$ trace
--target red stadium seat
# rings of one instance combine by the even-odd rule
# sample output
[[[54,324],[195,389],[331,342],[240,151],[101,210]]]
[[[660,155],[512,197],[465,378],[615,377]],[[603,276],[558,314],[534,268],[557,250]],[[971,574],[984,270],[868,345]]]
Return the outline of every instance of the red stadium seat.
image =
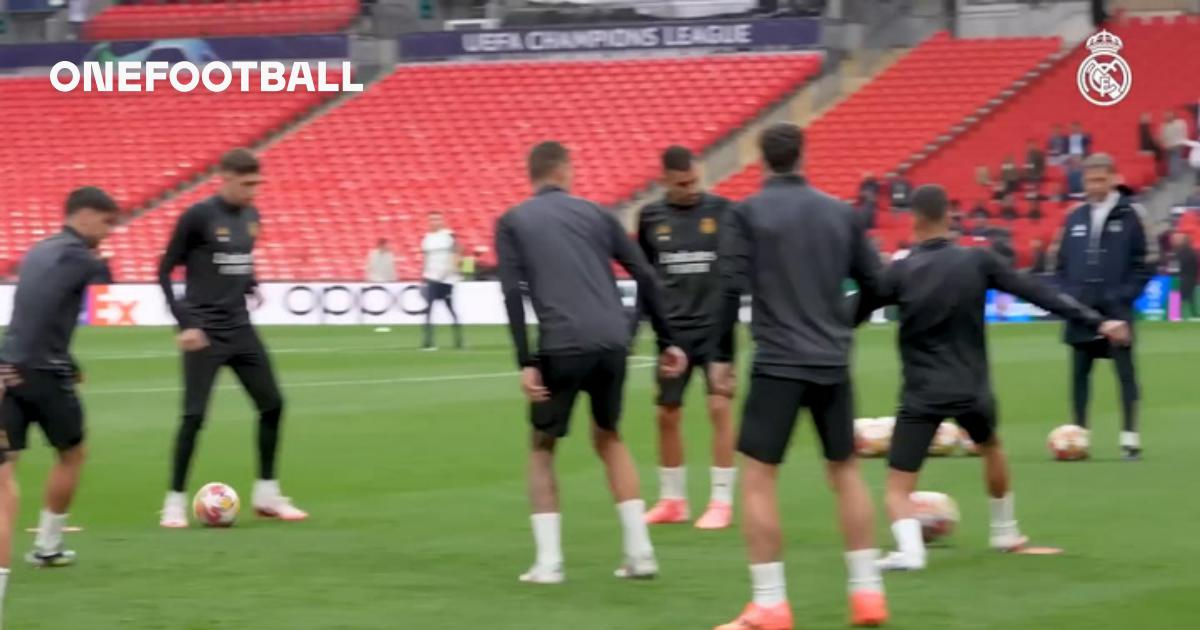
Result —
[[[188,37],[325,33],[337,32],[347,27],[360,9],[356,0],[266,0],[210,1],[164,4],[156,2],[134,3],[112,6],[101,12],[85,25],[84,36],[93,40],[150,39],[170,37]]]

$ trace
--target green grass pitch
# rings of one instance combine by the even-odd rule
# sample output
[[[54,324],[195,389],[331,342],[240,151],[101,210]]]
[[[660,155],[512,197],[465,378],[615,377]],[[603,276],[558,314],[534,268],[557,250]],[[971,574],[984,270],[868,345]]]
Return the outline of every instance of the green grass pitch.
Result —
[[[67,538],[80,555],[80,565],[67,570],[14,569],[6,613],[10,629],[224,629],[569,628],[573,630],[704,629],[731,618],[749,597],[743,546],[738,531],[707,533],[684,527],[653,530],[663,575],[650,583],[622,583],[610,576],[621,556],[618,521],[585,436],[583,405],[559,459],[568,583],[560,587],[527,587],[514,579],[533,560],[523,476],[527,426],[506,336],[501,327],[467,329],[471,350],[418,353],[416,328],[375,334],[369,327],[265,329],[287,397],[281,474],[285,490],[314,517],[301,524],[261,522],[248,515],[232,530],[162,531],[157,525],[179,400],[179,362],[167,329],[81,329],[76,350],[89,375],[82,392],[89,412],[91,456],[71,522],[86,529]],[[1035,542],[1065,547],[1062,557],[1004,557],[986,551],[987,511],[977,459],[932,460],[921,485],[956,497],[964,519],[948,546],[932,550],[930,571],[887,577],[895,629],[1193,628],[1200,574],[1200,503],[1195,496],[1200,381],[1195,370],[1200,331],[1195,325],[1142,325],[1138,345],[1146,461],[1133,464],[1119,461],[1115,376],[1104,362],[1094,375],[1093,460],[1080,463],[1053,463],[1044,447],[1046,433],[1067,418],[1068,359],[1055,325],[994,326],[990,331],[1002,426],[1014,469],[1019,518]],[[844,627],[844,573],[829,492],[814,454],[814,435],[806,424],[799,429],[781,483],[789,586],[799,628]],[[253,414],[231,373],[223,373],[200,444],[190,491],[214,479],[230,483],[248,499],[253,470]],[[890,326],[860,332],[855,367],[859,416],[893,415],[899,370]],[[639,463],[646,500],[656,497],[650,373],[645,359],[634,359],[626,397],[625,434]],[[695,507],[707,500],[708,435],[700,390],[692,388],[688,415],[691,496]],[[24,490],[20,529],[34,525],[49,454],[38,438],[19,471]],[[870,459],[863,464],[878,499],[885,465]],[[891,545],[882,511],[878,513],[880,543]],[[21,533],[15,551],[24,552],[33,536]]]

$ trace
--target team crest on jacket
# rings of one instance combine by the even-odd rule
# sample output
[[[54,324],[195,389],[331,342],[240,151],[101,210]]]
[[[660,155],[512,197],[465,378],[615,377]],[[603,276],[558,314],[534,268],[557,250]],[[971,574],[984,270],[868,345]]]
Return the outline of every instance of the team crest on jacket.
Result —
[[[669,225],[664,224],[660,224],[655,230],[657,239],[660,241],[665,241],[670,240],[671,236],[671,229]]]
[[[215,235],[218,242],[228,242],[230,238],[230,231],[228,227],[220,226],[215,229]]]
[[[700,225],[700,231],[704,234],[714,234],[717,230],[717,225],[716,220],[710,217],[706,217],[701,220]]]
[[[251,237],[257,237],[259,232],[260,227],[258,222],[250,222],[247,227],[247,231]]]
[[[1080,64],[1077,76],[1078,88],[1085,99],[1098,106],[1112,106],[1123,100],[1128,94],[1132,85],[1132,72],[1130,66],[1118,53],[1123,46],[1122,39],[1106,30],[1102,30],[1088,39],[1085,46],[1093,53]]]

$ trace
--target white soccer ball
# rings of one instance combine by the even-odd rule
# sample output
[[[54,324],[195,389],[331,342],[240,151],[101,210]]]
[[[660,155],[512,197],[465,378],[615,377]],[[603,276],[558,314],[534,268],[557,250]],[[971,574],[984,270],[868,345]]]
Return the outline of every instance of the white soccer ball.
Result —
[[[894,418],[860,418],[855,420],[855,437],[856,453],[862,457],[881,457],[887,454],[894,426]]]
[[[933,440],[929,446],[928,453],[931,456],[948,456],[953,454],[956,450],[960,442],[959,428],[957,425],[949,422],[942,422],[938,427]]]
[[[223,483],[213,482],[205,485],[198,491],[193,500],[193,511],[197,521],[206,526],[213,527],[231,527],[236,519],[240,510],[240,501],[235,489]]]
[[[1090,434],[1088,430],[1073,424],[1059,426],[1052,430],[1048,438],[1048,446],[1055,459],[1062,461],[1072,461],[1085,459],[1089,456]]]
[[[956,502],[948,495],[938,492],[918,491],[909,495],[915,507],[915,516],[921,524],[923,537],[926,542],[932,542],[948,536],[953,533],[960,519],[960,513]]]

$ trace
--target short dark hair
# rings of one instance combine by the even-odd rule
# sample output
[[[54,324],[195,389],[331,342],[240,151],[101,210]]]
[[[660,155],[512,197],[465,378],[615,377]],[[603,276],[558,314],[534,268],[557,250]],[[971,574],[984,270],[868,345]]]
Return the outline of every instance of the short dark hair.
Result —
[[[219,164],[219,170],[239,175],[246,175],[259,173],[260,169],[260,162],[251,150],[244,148],[236,148],[225,153],[221,158]]]
[[[557,141],[544,141],[534,146],[528,155],[527,164],[529,176],[532,181],[537,181],[546,178],[561,166],[569,162],[569,152],[563,144]]]
[[[770,170],[777,174],[785,174],[795,171],[800,161],[803,143],[803,132],[799,126],[791,123],[778,123],[768,127],[761,132],[759,139],[759,143],[763,158]]]
[[[65,205],[66,216],[71,216],[86,208],[107,213],[115,213],[119,211],[119,206],[113,198],[98,187],[86,186],[74,190],[68,195]]]
[[[672,145],[663,152],[661,158],[662,166],[665,171],[687,171],[692,168],[694,156],[691,150],[685,147],[677,145]]]
[[[939,222],[945,219],[947,212],[948,199],[945,191],[941,186],[934,184],[926,184],[917,188],[912,195],[912,211],[922,219],[932,222]]]

